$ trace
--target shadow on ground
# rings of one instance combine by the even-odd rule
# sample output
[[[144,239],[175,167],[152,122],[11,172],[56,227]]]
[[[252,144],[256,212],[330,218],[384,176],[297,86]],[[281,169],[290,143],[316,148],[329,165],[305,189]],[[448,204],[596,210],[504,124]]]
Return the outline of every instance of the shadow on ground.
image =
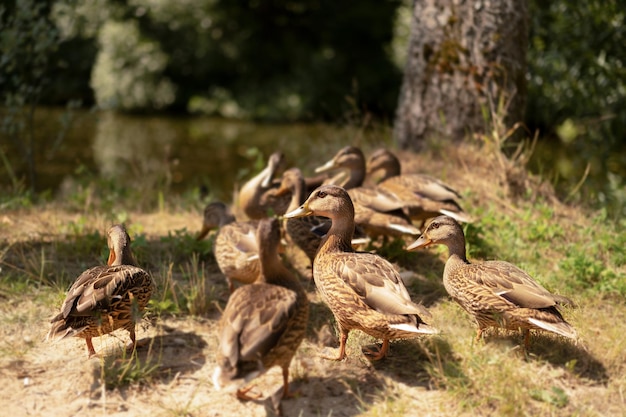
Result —
[[[111,354],[104,358],[102,362],[94,368],[94,381],[104,381],[108,389],[126,387],[134,382],[150,380],[167,383],[177,376],[194,373],[205,365],[206,359],[203,350],[207,345],[203,338],[192,332],[183,332],[163,325],[163,333],[147,340],[140,341],[141,345],[133,354],[128,354],[124,351],[120,354]]]

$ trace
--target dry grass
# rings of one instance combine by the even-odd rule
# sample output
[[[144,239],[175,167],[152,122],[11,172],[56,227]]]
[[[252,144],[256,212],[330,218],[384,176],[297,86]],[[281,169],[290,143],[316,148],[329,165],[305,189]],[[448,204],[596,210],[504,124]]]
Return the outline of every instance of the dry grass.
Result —
[[[413,297],[429,306],[440,336],[392,343],[388,359],[372,364],[361,353],[362,346],[378,342],[357,331],[350,335],[347,360],[337,363],[318,359],[320,352],[335,353],[336,340],[328,329],[333,323],[330,312],[318,299],[302,254],[286,252],[309,290],[312,307],[308,334],[291,367],[292,389],[301,391],[299,397],[282,403],[285,416],[402,416],[406,415],[455,416],[492,415],[599,416],[624,414],[626,382],[626,310],[618,283],[624,279],[624,249],[614,242],[623,242],[620,226],[605,225],[595,214],[561,204],[554,199],[549,186],[512,165],[484,154],[471,145],[437,149],[424,154],[399,153],[406,172],[430,172],[464,192],[464,207],[479,220],[466,228],[471,258],[502,258],[520,264],[551,289],[574,298],[579,308],[563,311],[582,337],[578,343],[545,334],[533,334],[533,343],[527,355],[520,351],[521,336],[508,332],[490,332],[484,341],[474,341],[474,325],[459,307],[449,300],[440,281],[446,253],[439,248],[410,254],[391,246],[386,253],[406,274]],[[86,268],[104,261],[104,232],[115,217],[95,211],[80,213],[68,211],[60,202],[0,214],[0,328],[0,404],[8,415],[47,415],[266,416],[273,410],[271,396],[280,388],[281,378],[278,368],[261,378],[258,385],[268,400],[243,404],[228,393],[214,391],[210,377],[213,370],[217,320],[229,293],[210,252],[210,242],[193,242],[193,233],[201,226],[200,210],[163,209],[154,213],[130,212],[125,215],[140,263],[152,272],[160,290],[151,303],[151,310],[138,330],[138,338],[148,341],[135,355],[126,355],[122,347],[129,341],[124,330],[94,340],[100,358],[88,359],[83,339],[64,340],[53,344],[43,343],[48,318],[55,312],[70,281]],[[593,236],[593,253],[587,249]]]

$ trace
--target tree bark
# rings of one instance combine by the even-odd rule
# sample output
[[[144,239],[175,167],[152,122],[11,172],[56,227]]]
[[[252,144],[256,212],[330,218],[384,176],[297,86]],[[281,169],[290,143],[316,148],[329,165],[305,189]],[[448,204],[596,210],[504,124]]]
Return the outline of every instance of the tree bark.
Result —
[[[528,44],[528,5],[526,0],[415,0],[405,72],[398,105],[394,129],[395,140],[401,148],[421,149],[426,139],[450,138],[454,140],[462,140],[468,134],[484,132],[491,121],[498,117],[509,127],[522,120],[526,98],[526,56]]]

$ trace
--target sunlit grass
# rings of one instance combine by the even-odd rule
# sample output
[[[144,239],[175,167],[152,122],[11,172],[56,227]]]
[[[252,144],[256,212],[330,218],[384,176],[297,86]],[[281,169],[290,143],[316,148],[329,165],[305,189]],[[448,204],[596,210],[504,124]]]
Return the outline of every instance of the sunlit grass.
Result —
[[[160,366],[158,354],[147,358],[141,358],[136,351],[130,353],[123,350],[122,356],[106,356],[101,359],[99,368],[100,372],[100,378],[104,386],[108,389],[121,388],[136,383],[149,384],[152,378],[158,371]]]
[[[489,175],[477,171],[474,178],[449,166],[465,157],[472,174],[491,162],[482,155],[446,152],[445,164],[430,154],[415,156],[422,164],[420,171],[447,172],[446,180],[460,185],[465,197],[462,204],[477,221],[464,225],[469,260],[501,259],[518,265],[551,291],[572,298],[578,307],[561,309],[565,319],[577,329],[581,340],[574,341],[533,331],[529,353],[522,352],[523,337],[517,332],[489,331],[483,341],[475,341],[475,323],[446,293],[441,280],[448,250],[439,246],[409,253],[403,249],[411,239],[390,241],[372,249],[389,260],[407,277],[407,287],[414,300],[425,303],[433,317],[427,322],[441,330],[439,335],[391,343],[388,358],[373,364],[362,353],[363,347],[381,342],[357,330],[350,332],[347,349],[348,359],[340,363],[324,360],[318,366],[333,383],[346,387],[355,406],[352,415],[375,416],[404,416],[428,406],[433,415],[566,415],[595,416],[623,405],[626,340],[623,336],[626,317],[623,298],[626,294],[626,240],[623,221],[614,223],[601,212],[591,213],[565,206],[530,191],[526,198],[510,199],[502,183],[482,181]],[[214,325],[228,297],[226,281],[217,268],[212,252],[212,238],[196,242],[194,233],[201,225],[201,213],[194,196],[179,199],[172,195],[150,211],[128,209],[137,206],[125,199],[135,198],[120,191],[116,210],[105,200],[89,200],[85,194],[66,204],[57,202],[7,213],[10,220],[26,218],[33,224],[11,229],[1,222],[0,229],[8,244],[0,248],[0,300],[9,302],[0,319],[15,335],[0,342],[1,355],[22,360],[39,344],[25,329],[37,322],[39,333],[45,333],[48,317],[57,311],[71,282],[85,269],[106,262],[106,229],[114,222],[125,221],[131,236],[133,251],[140,265],[151,273],[157,286],[145,315],[152,325],[163,320],[195,317]],[[107,388],[123,389],[160,384],[162,358],[158,352],[150,359],[128,354],[112,354],[98,365],[98,374]],[[327,307],[313,299],[307,340],[299,354],[307,358],[337,354],[337,346],[325,347],[318,340],[318,331],[326,324],[336,333],[334,319]],[[322,378],[318,370],[294,362],[292,378],[305,392],[310,381]],[[162,403],[164,415],[185,415],[196,411],[195,394],[178,404]],[[315,298],[314,286],[306,283],[311,296]],[[428,393],[428,400],[422,401],[420,389]],[[318,415],[327,415],[330,411],[320,408]],[[125,331],[118,336],[127,342]],[[361,377],[352,376],[357,369]]]

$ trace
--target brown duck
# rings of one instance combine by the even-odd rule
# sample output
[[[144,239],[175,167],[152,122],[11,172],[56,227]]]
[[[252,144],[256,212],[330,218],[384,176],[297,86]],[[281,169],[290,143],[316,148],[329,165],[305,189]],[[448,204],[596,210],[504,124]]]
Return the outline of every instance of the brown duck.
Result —
[[[226,385],[240,381],[236,397],[246,400],[260,397],[249,394],[253,386],[244,386],[274,366],[281,366],[283,375],[283,398],[290,396],[288,380],[290,363],[296,351],[304,338],[307,326],[309,306],[307,296],[296,277],[283,265],[278,254],[280,235],[279,221],[275,218],[268,218],[260,221],[257,233],[258,245],[260,249],[261,273],[255,283],[238,288],[230,297],[219,323],[219,345],[216,358],[217,364],[213,376],[213,382],[216,389],[220,389]]]
[[[498,327],[511,330],[522,330],[525,337],[525,347],[529,347],[530,335],[529,329],[545,330],[573,339],[577,337],[575,329],[566,322],[557,308],[558,304],[573,304],[568,298],[550,293],[525,272],[514,265],[504,261],[489,261],[470,263],[466,257],[465,240],[462,228],[455,220],[447,216],[439,216],[432,220],[421,237],[406,249],[411,250],[436,244],[447,245],[449,252],[449,257],[445,265],[443,276],[443,283],[450,296],[475,319],[478,327],[477,340],[481,337],[483,330],[489,327]]]
[[[259,219],[274,215],[281,215],[285,213],[290,201],[290,195],[276,196],[275,193],[278,187],[279,183],[273,181],[275,175],[283,161],[284,157],[281,152],[275,152],[269,157],[267,165],[263,170],[244,184],[239,193],[239,205],[245,214],[251,219]]]
[[[392,195],[397,199],[404,202],[407,213],[411,219],[423,222],[428,219],[443,214],[448,215],[461,222],[471,222],[471,218],[462,208],[457,200],[461,199],[461,195],[450,186],[431,176],[423,174],[401,174],[401,166],[397,157],[390,151],[384,148],[378,150],[371,154],[367,162],[367,175],[374,176],[377,172],[382,171],[382,175],[378,180],[377,187]]]
[[[335,316],[341,334],[339,353],[335,360],[342,360],[346,355],[346,343],[350,330],[357,329],[383,341],[382,347],[376,352],[367,352],[374,361],[386,356],[390,339],[415,337],[421,334],[430,334],[438,332],[422,320],[422,316],[429,316],[428,312],[423,306],[413,303],[396,269],[382,257],[371,253],[355,252],[350,244],[354,229],[354,207],[348,194],[341,186],[327,185],[316,189],[299,208],[286,214],[286,218],[315,215],[331,218],[332,225],[322,242],[314,261],[313,274],[316,286],[322,298]]]
[[[260,272],[259,249],[257,243],[256,233],[259,221],[237,221],[227,205],[222,202],[217,201],[209,204],[205,207],[202,228],[196,238],[198,240],[203,239],[210,230],[217,229],[218,231],[213,243],[213,252],[219,268],[227,280],[230,292],[234,291],[236,282],[243,284],[250,284],[256,280]]]
[[[309,217],[285,219],[284,228],[291,241],[303,250],[312,263],[322,238],[328,229],[329,225],[329,220],[318,217],[311,216]],[[291,194],[291,200],[287,211],[295,210],[306,200],[306,184],[305,179],[299,168],[290,168],[283,173],[280,187],[277,191],[278,195],[286,194]]]
[[[51,328],[47,335],[47,339],[58,339],[73,336],[85,338],[89,356],[96,355],[92,342],[92,338],[104,335],[121,328],[129,331],[131,342],[130,349],[134,349],[136,344],[135,327],[153,292],[154,284],[150,274],[137,266],[130,247],[131,240],[123,225],[113,225],[108,232],[109,259],[106,266],[97,266],[82,273],[71,286],[61,307],[61,312],[51,320]]]
[[[329,170],[343,170],[327,183],[341,186],[348,191],[355,209],[355,223],[369,235],[375,237],[382,235],[385,236],[420,235],[420,230],[412,224],[405,210],[406,203],[390,193],[377,187],[362,186],[366,175],[366,166],[365,157],[360,148],[353,146],[346,146],[338,151],[332,159],[316,169],[316,172],[325,172]]]

